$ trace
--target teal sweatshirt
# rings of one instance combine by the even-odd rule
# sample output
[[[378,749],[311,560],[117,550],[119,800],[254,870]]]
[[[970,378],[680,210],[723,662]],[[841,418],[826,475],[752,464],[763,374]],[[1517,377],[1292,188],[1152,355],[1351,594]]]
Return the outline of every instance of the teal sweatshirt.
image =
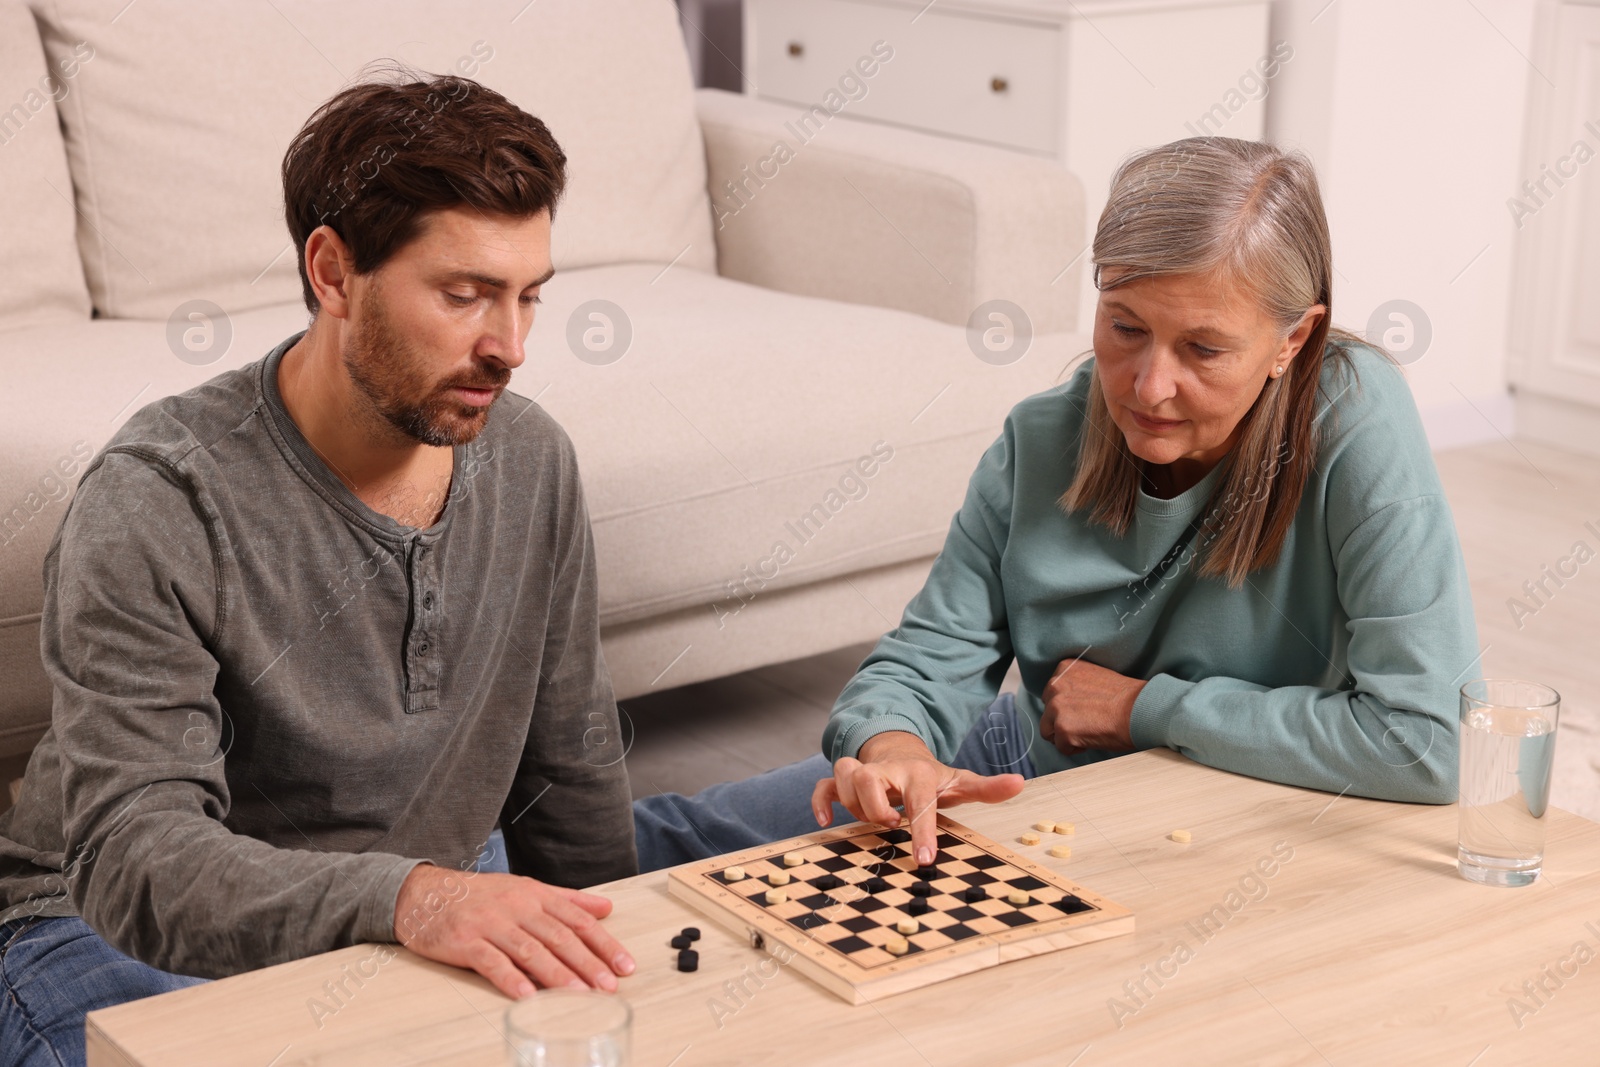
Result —
[[[1115,756],[1103,750],[1065,757],[1038,734],[1044,687],[1063,658],[1080,658],[1147,683],[1133,707],[1130,732],[1136,748],[1168,747],[1209,766],[1282,783],[1391,800],[1445,804],[1456,799],[1459,686],[1479,672],[1479,653],[1467,578],[1454,525],[1409,388],[1397,367],[1366,346],[1352,346],[1350,364],[1334,359],[1331,343],[1319,387],[1320,450],[1280,556],[1238,588],[1196,574],[1207,533],[1187,534],[1206,513],[1226,464],[1175,498],[1139,497],[1136,520],[1121,538],[1056,504],[1073,479],[1093,367],[1089,359],[1064,384],[1020,401],[979,463],[926,583],[841,692],[823,736],[823,750],[831,759],[855,755],[870,736],[890,730],[915,732],[946,763],[995,696],[1014,657],[1023,682],[1016,706],[1034,740],[1029,754],[1040,775]]]

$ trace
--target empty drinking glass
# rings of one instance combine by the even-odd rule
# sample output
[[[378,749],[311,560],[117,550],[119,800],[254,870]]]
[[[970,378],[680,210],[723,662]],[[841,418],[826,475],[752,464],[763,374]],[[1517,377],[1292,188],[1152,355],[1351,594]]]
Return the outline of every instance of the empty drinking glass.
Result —
[[[506,1037],[511,1048],[510,1063],[513,1067],[627,1067],[630,1047],[631,1009],[620,996],[590,990],[549,989],[538,992],[511,1005],[506,1011]]]

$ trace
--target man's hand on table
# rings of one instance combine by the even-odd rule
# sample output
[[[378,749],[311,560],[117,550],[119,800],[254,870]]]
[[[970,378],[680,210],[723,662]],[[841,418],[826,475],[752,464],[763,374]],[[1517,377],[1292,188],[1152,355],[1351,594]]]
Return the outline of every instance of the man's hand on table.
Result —
[[[920,738],[908,732],[892,731],[874,735],[860,748],[859,759],[844,757],[834,763],[834,777],[820,780],[813,793],[813,810],[819,824],[826,827],[832,820],[832,803],[836,800],[859,819],[897,827],[904,818],[894,805],[901,804],[910,818],[914,856],[919,864],[932,864],[937,849],[936,809],[975,801],[996,804],[1019,794],[1025,782],[1021,774],[1004,774],[986,777],[940,763]]]
[[[397,896],[394,927],[395,939],[421,956],[478,972],[509,996],[520,998],[532,994],[537,986],[617,990],[617,975],[633,974],[636,962],[599,922],[613,907],[607,898],[514,875],[479,871],[469,881],[457,872],[425,863],[411,869]]]
[[[1044,707],[1040,722],[1040,735],[1065,755],[1074,755],[1090,749],[1113,751],[1131,751],[1134,747],[1131,735],[1131,715],[1135,701],[1146,684],[1144,680],[1127,677],[1081,659],[1064,659],[1058,666],[1045,688],[1043,696]]]

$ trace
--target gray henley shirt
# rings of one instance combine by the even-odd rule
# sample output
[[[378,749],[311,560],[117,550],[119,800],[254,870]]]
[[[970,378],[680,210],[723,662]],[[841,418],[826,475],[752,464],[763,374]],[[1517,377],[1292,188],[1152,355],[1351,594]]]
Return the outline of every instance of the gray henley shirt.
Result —
[[[80,915],[113,946],[152,967],[215,978],[361,942],[392,940],[396,892],[419,861],[466,870],[499,819],[512,871],[564,886],[586,886],[637,873],[628,789],[614,697],[599,645],[594,547],[573,449],[563,429],[538,405],[509,391],[496,401],[481,435],[456,449],[444,514],[428,529],[405,527],[365,506],[320,460],[288,415],[276,386],[276,368],[298,333],[261,360],[139,410],[88,467],[46,557],[41,654],[54,691],[52,725],[30,760],[20,802],[0,819],[0,923],[26,915]]]

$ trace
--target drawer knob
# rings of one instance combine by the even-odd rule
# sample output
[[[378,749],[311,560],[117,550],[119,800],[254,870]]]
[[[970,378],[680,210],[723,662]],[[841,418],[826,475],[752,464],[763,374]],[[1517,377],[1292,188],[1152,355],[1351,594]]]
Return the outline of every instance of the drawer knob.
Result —
[[[803,45],[799,42],[790,41],[787,46],[788,54],[792,57],[798,57],[803,55],[804,49]]]
[[[1007,79],[998,76],[991,79],[990,87],[993,92],[998,93],[1003,93],[1007,91],[1009,86]]]

